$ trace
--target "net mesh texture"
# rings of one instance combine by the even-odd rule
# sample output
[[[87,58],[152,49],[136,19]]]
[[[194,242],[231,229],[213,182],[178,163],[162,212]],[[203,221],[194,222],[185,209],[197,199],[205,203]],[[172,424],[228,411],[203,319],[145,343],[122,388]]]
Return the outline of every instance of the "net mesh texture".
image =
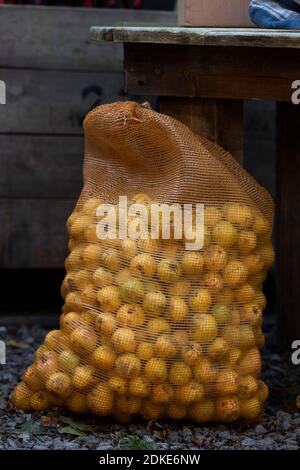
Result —
[[[199,423],[212,422],[257,421],[261,416],[269,390],[260,378],[261,368],[260,348],[264,345],[261,316],[267,302],[261,289],[269,267],[274,263],[274,253],[271,240],[274,208],[272,198],[230,155],[217,145],[193,133],[184,125],[172,118],[133,102],[119,102],[98,107],[90,112],[84,121],[85,139],[84,186],[77,204],[68,221],[70,253],[65,264],[67,273],[62,286],[62,294],[65,301],[60,321],[60,329],[49,332],[36,353],[34,362],[26,371],[21,382],[12,393],[12,404],[24,410],[41,410],[59,406],[80,414],[111,415],[121,422],[126,422],[138,415],[149,421],[164,418],[189,419]],[[95,230],[99,219],[95,211],[102,202],[118,205],[120,195],[128,197],[129,203],[142,203],[150,209],[154,203],[179,204],[204,204],[204,247],[197,251],[186,251],[187,238],[165,240],[99,239]],[[131,214],[129,222],[139,219]]]

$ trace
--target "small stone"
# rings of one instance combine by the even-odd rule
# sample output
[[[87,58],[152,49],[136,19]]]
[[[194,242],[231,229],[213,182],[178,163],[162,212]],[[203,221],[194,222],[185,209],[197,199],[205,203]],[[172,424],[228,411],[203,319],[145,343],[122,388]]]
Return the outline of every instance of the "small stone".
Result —
[[[113,449],[113,447],[111,443],[112,442],[106,441],[101,443],[100,443],[96,449],[97,450],[109,450]]]
[[[264,426],[260,424],[259,424],[255,426],[254,431],[257,434],[265,434],[267,432]]]
[[[190,429],[186,428],[184,428],[182,432],[182,434],[184,441],[189,442],[192,440],[192,431]]]
[[[277,420],[284,421],[290,421],[291,419],[291,415],[289,413],[282,411],[278,411],[276,414],[276,416]]]
[[[287,420],[281,422],[281,427],[284,431],[288,431],[291,427],[291,422],[289,421],[285,421]]]
[[[274,440],[269,437],[267,437],[265,438],[260,440],[259,443],[259,447],[263,450],[270,450],[275,448],[276,446],[276,442],[275,444]]]
[[[255,446],[255,440],[251,438],[246,438],[242,440],[241,444],[245,447],[251,447]]]
[[[177,432],[173,431],[170,431],[168,435],[168,441],[171,442],[176,442],[178,440],[178,436]]]

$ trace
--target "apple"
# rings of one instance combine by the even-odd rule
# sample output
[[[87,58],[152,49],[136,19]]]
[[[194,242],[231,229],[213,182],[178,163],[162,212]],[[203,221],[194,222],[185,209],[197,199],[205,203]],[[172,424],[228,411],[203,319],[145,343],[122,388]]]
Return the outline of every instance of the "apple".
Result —
[[[188,405],[194,402],[201,400],[204,396],[205,390],[204,392],[204,387],[198,382],[194,380],[191,381],[177,388],[176,391],[175,397],[177,402],[182,405]]]
[[[252,397],[252,398],[245,400],[240,400],[240,411],[241,417],[246,419],[248,421],[252,421],[256,419],[261,415],[262,411],[262,406],[258,398],[256,397]]]
[[[190,405],[188,409],[188,416],[194,421],[198,423],[206,423],[214,420],[215,414],[215,406],[213,401],[208,399],[198,401]]]
[[[157,356],[163,358],[170,358],[175,356],[176,354],[176,347],[170,336],[166,335],[163,335],[158,337],[154,345],[154,351]]]
[[[201,341],[205,342],[214,340],[216,338],[218,331],[218,326],[216,321],[213,315],[207,314],[199,314],[195,318],[193,330],[193,337],[195,341]]]
[[[111,272],[101,266],[94,271],[93,276],[93,280],[96,286],[102,288],[110,285],[113,284],[113,276]]]
[[[119,328],[113,333],[112,338],[112,342],[114,347],[116,351],[120,352],[125,353],[133,352],[136,348],[136,340],[134,331],[128,328]]]
[[[214,227],[212,232],[213,238],[217,245],[218,245],[226,249],[230,248],[236,243],[238,235],[238,233],[236,229],[233,224],[228,221],[219,221]]]
[[[219,394],[219,395],[224,396],[229,395],[233,395],[238,391],[239,383],[238,384],[239,377],[237,373],[233,370],[228,369],[224,369],[219,372],[216,382],[216,389]]]
[[[60,354],[58,358],[58,363],[59,367],[62,372],[67,372],[72,373],[79,364],[80,362],[80,357],[71,350],[65,350],[60,353]]]
[[[116,360],[115,366],[116,368],[116,372],[122,377],[128,379],[128,378],[132,378],[138,375],[139,375],[141,368],[141,362],[138,357],[131,353],[127,354],[126,354],[119,356]]]
[[[167,404],[168,403],[172,402],[174,398],[174,390],[172,386],[168,384],[164,383],[160,383],[158,384],[154,384],[152,388],[151,399],[153,403]]]
[[[114,333],[117,328],[117,323],[116,319],[114,315],[110,313],[102,313],[98,314],[95,320],[95,327],[96,331],[101,332],[103,335],[110,336]]]
[[[41,411],[46,409],[49,408],[50,404],[49,393],[43,390],[35,392],[31,397],[30,402],[30,408],[36,411]]]
[[[201,384],[205,384],[213,382],[216,379],[218,372],[216,368],[209,359],[205,358],[200,358],[202,359],[199,359],[195,366],[194,371],[194,375],[197,381],[198,380]]]
[[[130,264],[130,268],[133,273],[143,277],[148,276],[153,277],[156,270],[156,264],[155,260],[150,254],[146,253],[142,253],[137,255],[131,260]]]
[[[119,309],[117,313],[116,317],[119,323],[122,327],[133,327],[133,328],[142,326],[144,323],[145,315],[143,309],[137,304],[123,304]]]
[[[50,350],[55,350],[60,351],[64,350],[64,348],[68,347],[69,343],[68,337],[60,330],[51,330],[46,336],[44,341],[44,345]]]
[[[31,405],[30,401],[32,394],[32,392],[28,386],[23,382],[20,382],[15,388],[13,392],[11,397],[12,403],[15,407],[24,411],[28,411],[31,409]]]
[[[104,383],[100,383],[93,388],[91,392],[87,396],[87,405],[90,410],[95,414],[101,416],[106,416],[112,413],[113,405],[113,395],[110,388]]]
[[[230,350],[229,346],[226,340],[220,337],[217,337],[213,342],[209,344],[207,351],[208,357],[216,361],[221,361],[225,359],[228,355]]]
[[[86,395],[79,393],[75,392],[66,399],[66,405],[69,409],[71,411],[78,414],[84,414],[88,412],[87,406]]]
[[[129,393],[133,396],[142,398],[146,398],[149,394],[150,392],[150,388],[149,384],[146,379],[142,376],[139,376],[132,379],[129,385]]]
[[[248,275],[248,270],[246,265],[240,261],[236,260],[232,260],[231,262],[230,260],[224,270],[223,277],[226,284],[230,287],[237,287],[242,284],[246,282]]]
[[[66,374],[61,372],[56,372],[49,377],[46,383],[46,387],[49,392],[56,394],[61,397],[65,398],[69,396],[71,393],[71,381],[70,377]]]
[[[165,360],[160,358],[151,358],[150,360],[146,362],[145,368],[144,371],[146,379],[154,383],[160,383],[165,381],[167,377],[167,368]]]
[[[117,375],[112,375],[109,379],[108,384],[109,388],[118,395],[120,395],[121,396],[126,394],[127,390],[127,384],[126,380],[122,377],[120,377]]]
[[[117,398],[116,403],[117,409],[123,413],[130,415],[134,415],[138,413],[140,409],[142,404],[142,400],[138,397],[133,397],[121,396]]]
[[[160,292],[155,292],[151,291],[146,293],[143,302],[144,311],[153,316],[159,316],[165,307],[167,303],[167,299],[164,293]]]
[[[43,381],[38,374],[35,363],[34,365],[29,366],[26,370],[23,377],[23,380],[28,387],[29,387],[31,391],[36,392],[42,389],[43,387]]]
[[[176,296],[183,297],[187,296],[191,288],[191,284],[190,281],[184,280],[180,280],[170,285],[169,291],[172,296]]]
[[[202,254],[198,252],[185,252],[183,256],[181,261],[183,272],[189,275],[196,275],[202,272],[204,264],[204,260]]]
[[[114,351],[110,347],[106,345],[102,345],[95,349],[90,358],[91,361],[93,365],[99,369],[108,370],[112,369],[114,366],[116,358],[116,355]]]
[[[190,366],[195,364],[201,356],[203,351],[201,346],[198,342],[194,342],[188,341],[189,342],[184,342],[183,345],[181,352],[182,357],[184,361],[185,362]]]
[[[213,317],[216,321],[218,325],[223,325],[227,323],[230,315],[230,312],[229,307],[223,304],[216,304],[213,309],[212,311],[212,315]]]
[[[118,287],[114,286],[107,286],[100,289],[97,294],[97,298],[99,303],[102,310],[106,312],[111,312],[116,310],[120,307],[121,303],[119,291]]]
[[[39,377],[44,382],[47,378],[58,370],[58,355],[53,351],[47,351],[42,353],[36,362],[35,367],[36,365],[36,370]]]
[[[203,277],[203,281],[204,287],[205,287],[210,290],[213,294],[215,294],[219,292],[223,289],[223,282],[222,278],[218,273],[212,272],[207,272]]]
[[[152,358],[154,353],[153,349],[153,345],[151,343],[144,341],[142,341],[137,347],[137,355],[139,358],[139,359],[148,361],[148,360]]]
[[[240,399],[247,399],[251,398],[255,395],[257,394],[258,388],[258,382],[254,377],[250,375],[246,375],[246,376],[239,377],[239,380],[238,395]]]
[[[204,253],[204,259],[205,267],[209,270],[214,272],[217,271],[221,271],[226,266],[228,258],[227,253],[223,247],[216,245],[211,245]]]
[[[190,306],[194,312],[201,314],[203,314],[207,312],[212,302],[212,298],[210,293],[208,289],[200,289],[196,291],[194,296],[190,299]]]
[[[239,250],[242,254],[248,254],[250,253],[256,248],[257,244],[257,238],[254,232],[249,230],[243,230],[238,233],[237,245]]]
[[[232,422],[237,420],[240,416],[241,409],[240,408],[240,402],[236,396],[232,396],[230,397],[223,397],[216,400],[216,417],[218,421],[225,422]]]
[[[177,362],[172,363],[170,367],[169,378],[170,382],[175,385],[183,385],[187,383],[189,381],[192,374],[191,368],[185,362],[179,361],[175,361]]]
[[[157,318],[150,320],[148,324],[147,331],[150,336],[155,336],[159,334],[168,333],[170,332],[170,325],[165,319],[161,318]]]
[[[231,203],[233,204],[228,204],[224,206],[224,210],[225,216],[229,222],[236,224],[241,228],[248,228],[252,226],[254,221],[254,214],[252,208],[247,205],[243,204]]]
[[[92,330],[82,327],[77,328],[71,333],[70,340],[72,348],[75,351],[80,354],[88,354],[92,352],[97,346],[97,339],[95,334]]]
[[[135,303],[141,301],[143,301],[142,300],[144,296],[144,287],[142,282],[138,279],[132,277],[125,280],[125,281],[120,287],[121,297],[127,302],[131,302]]]
[[[178,281],[181,276],[182,272],[182,269],[180,263],[173,259],[164,259],[159,262],[157,269],[157,275],[160,280],[166,282],[174,282]]]
[[[120,268],[120,259],[119,254],[117,250],[113,248],[108,248],[103,250],[101,257],[101,264],[106,268],[113,271],[118,271]]]

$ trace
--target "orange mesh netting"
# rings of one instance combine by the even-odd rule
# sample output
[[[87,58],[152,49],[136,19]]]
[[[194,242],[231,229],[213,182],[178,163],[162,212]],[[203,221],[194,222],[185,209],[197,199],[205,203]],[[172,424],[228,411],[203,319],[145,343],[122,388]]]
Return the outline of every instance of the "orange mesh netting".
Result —
[[[112,415],[123,423],[138,415],[150,420],[167,417],[175,419],[189,418],[197,422],[219,421],[230,422],[240,419],[252,421],[260,417],[268,392],[266,385],[260,380],[261,362],[259,350],[265,342],[261,329],[262,315],[266,302],[262,287],[268,268],[272,265],[274,256],[271,240],[273,217],[273,203],[269,195],[231,156],[218,146],[194,134],[184,125],[169,117],[132,102],[123,102],[98,107],[89,113],[84,121],[85,137],[84,187],[74,211],[68,219],[70,253],[66,261],[66,276],[61,290],[65,301],[59,329],[50,332],[37,352],[35,361],[26,371],[22,381],[13,391],[12,400],[16,407],[26,410],[39,410],[61,405],[76,413],[93,413],[101,416]],[[197,251],[186,251],[187,239],[153,240],[114,239],[100,240],[96,233],[96,226],[100,219],[95,210],[102,202],[118,204],[120,195],[127,196],[129,201],[146,204],[149,211],[154,203],[204,204],[204,247]],[[135,219],[134,215],[129,215],[129,223]]]

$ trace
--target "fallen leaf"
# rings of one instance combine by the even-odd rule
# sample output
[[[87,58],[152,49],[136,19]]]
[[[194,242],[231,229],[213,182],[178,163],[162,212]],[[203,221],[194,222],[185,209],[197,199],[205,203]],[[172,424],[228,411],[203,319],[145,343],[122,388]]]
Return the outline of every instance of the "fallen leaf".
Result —
[[[296,405],[297,407],[300,411],[300,395],[297,396]]]
[[[6,343],[7,347],[9,347],[17,349],[28,349],[29,347],[28,345],[22,342],[14,341],[16,340],[10,340]]]
[[[69,426],[76,430],[82,431],[85,432],[90,432],[93,430],[92,426],[90,426],[84,423],[79,421],[75,421],[70,417],[64,416],[60,416],[59,418],[60,422]]]
[[[59,427],[58,429],[58,432],[61,434],[67,434],[76,436],[80,436],[85,435],[85,432],[82,431],[78,429],[76,429],[71,426],[67,426],[63,427]]]
[[[41,422],[35,421],[31,418],[25,422],[21,428],[20,432],[25,432],[30,434],[37,435],[43,434],[45,430],[45,428]]]

